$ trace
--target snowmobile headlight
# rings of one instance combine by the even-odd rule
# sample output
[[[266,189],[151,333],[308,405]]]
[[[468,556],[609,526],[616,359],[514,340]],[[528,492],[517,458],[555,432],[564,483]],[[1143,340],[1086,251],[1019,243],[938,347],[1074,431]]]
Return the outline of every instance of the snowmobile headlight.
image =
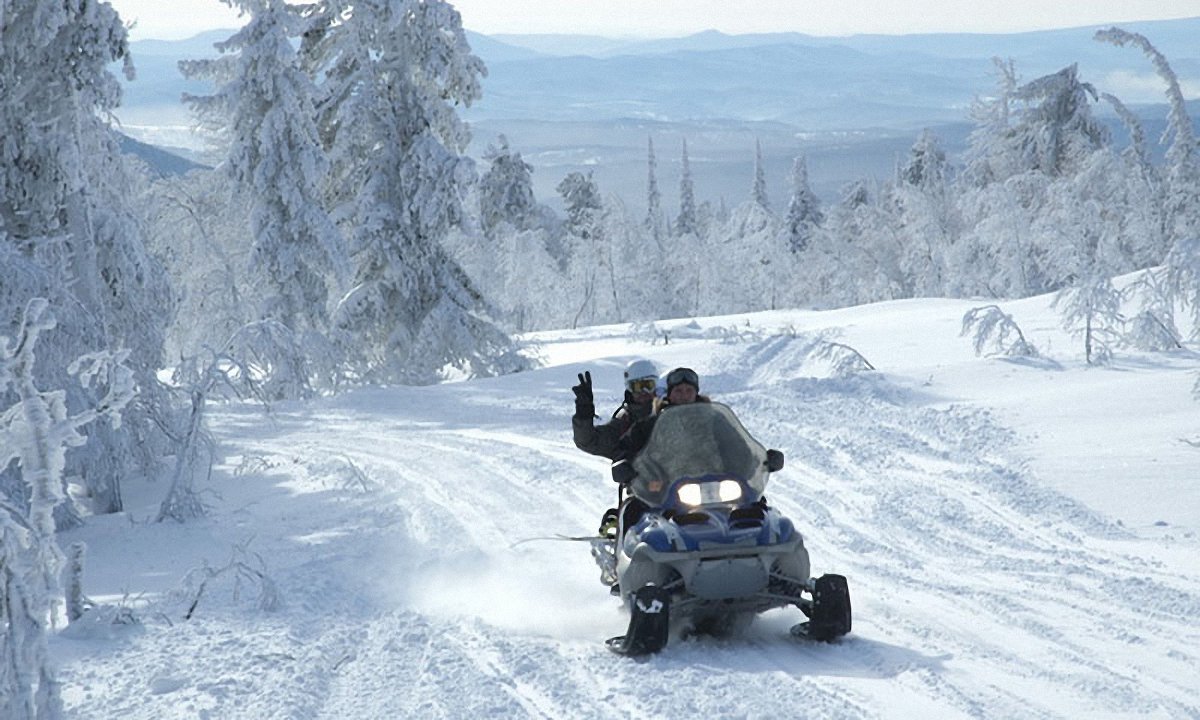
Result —
[[[718,486],[718,493],[719,497],[722,502],[733,502],[739,500],[742,495],[742,490],[741,486],[738,482],[731,480],[721,480]]]
[[[729,503],[739,501],[742,496],[742,487],[737,481],[727,479],[716,482],[694,483],[683,484],[677,490],[677,496],[680,503],[689,506],[697,506],[718,503]]]
[[[703,500],[703,495],[700,485],[695,483],[683,484],[678,488],[677,493],[680,503],[684,505],[695,506],[702,504]]]

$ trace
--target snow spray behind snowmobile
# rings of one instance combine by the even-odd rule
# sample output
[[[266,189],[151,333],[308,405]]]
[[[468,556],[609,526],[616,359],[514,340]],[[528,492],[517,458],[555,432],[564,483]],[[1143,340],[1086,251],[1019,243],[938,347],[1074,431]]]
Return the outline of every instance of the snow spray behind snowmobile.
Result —
[[[792,522],[767,505],[763,496],[769,474],[783,468],[783,453],[766,449],[751,437],[728,406],[717,403],[697,403],[674,407],[660,415],[645,446],[632,462],[619,462],[613,465],[613,480],[627,484],[631,494],[651,508],[625,528],[623,518],[607,548],[598,548],[615,568],[616,586],[631,615],[627,634],[608,640],[608,647],[619,654],[642,655],[656,652],[667,644],[672,627],[720,633],[745,625],[759,612],[795,605],[809,620],[791,628],[794,635],[830,642],[851,630],[851,607],[846,579],[838,574],[811,578],[808,552]]]

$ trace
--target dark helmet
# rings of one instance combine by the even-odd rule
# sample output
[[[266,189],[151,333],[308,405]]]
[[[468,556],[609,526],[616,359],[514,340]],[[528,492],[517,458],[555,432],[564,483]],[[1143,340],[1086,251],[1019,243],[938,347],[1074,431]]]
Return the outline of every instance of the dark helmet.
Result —
[[[698,393],[700,389],[698,374],[694,370],[684,367],[673,369],[666,377],[666,389],[668,394],[677,385],[686,383],[692,385]]]

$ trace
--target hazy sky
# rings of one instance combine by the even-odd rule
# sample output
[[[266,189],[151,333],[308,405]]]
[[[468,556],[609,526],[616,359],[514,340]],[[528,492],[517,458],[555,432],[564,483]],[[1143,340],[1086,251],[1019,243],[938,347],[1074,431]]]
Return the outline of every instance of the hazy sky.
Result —
[[[817,35],[845,35],[862,33],[971,32],[1010,32],[1145,20],[1200,16],[1200,0],[458,0],[452,3],[462,14],[465,28],[483,33],[571,33],[616,36],[671,37],[713,28],[730,34],[779,31],[794,31]],[[218,0],[109,0],[126,21],[138,20],[131,39],[179,39],[210,29],[238,26],[238,14]]]

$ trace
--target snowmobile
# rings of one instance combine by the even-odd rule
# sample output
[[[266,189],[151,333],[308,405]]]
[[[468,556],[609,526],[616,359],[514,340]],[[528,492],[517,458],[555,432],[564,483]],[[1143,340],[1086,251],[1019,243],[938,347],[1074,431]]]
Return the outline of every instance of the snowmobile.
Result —
[[[659,652],[675,630],[722,633],[747,625],[760,612],[795,605],[809,619],[791,628],[791,634],[819,641],[832,641],[851,631],[851,605],[845,576],[828,574],[812,579],[807,549],[793,523],[767,504],[763,495],[769,474],[783,468],[783,453],[767,449],[751,437],[729,407],[719,403],[695,403],[671,408],[659,416],[645,446],[631,462],[619,461],[613,465],[613,479],[649,509],[639,515],[623,512],[613,534],[593,544],[593,552],[602,569],[602,581],[609,582],[631,612],[627,633],[609,640],[607,646],[616,653],[635,656]]]

